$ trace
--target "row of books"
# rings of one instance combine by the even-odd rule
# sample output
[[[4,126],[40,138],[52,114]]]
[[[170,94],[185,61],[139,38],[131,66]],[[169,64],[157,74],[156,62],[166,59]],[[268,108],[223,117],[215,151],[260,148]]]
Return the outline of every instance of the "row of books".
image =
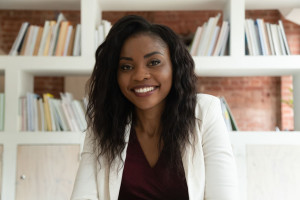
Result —
[[[236,122],[230,109],[229,106],[224,97],[219,97],[221,105],[222,112],[225,123],[227,127],[227,130],[230,131],[238,131],[238,128]]]
[[[100,46],[105,39],[109,32],[112,26],[111,22],[110,22],[106,20],[102,20],[100,24],[95,31],[95,50]]]
[[[86,97],[81,101],[73,99],[72,93],[60,93],[61,99],[54,98],[52,94],[46,93],[41,97],[34,93],[28,93],[19,99],[20,130],[23,131],[84,131],[87,127],[87,123],[85,118],[85,114],[87,103]]]
[[[246,55],[291,55],[285,32],[282,21],[280,19],[277,24],[265,23],[263,19],[259,18],[255,20],[251,19],[245,19],[245,26],[246,48]]]
[[[5,108],[4,110],[5,106],[4,108],[5,101],[5,97],[4,93],[0,93],[0,131],[3,131],[4,129],[4,114]]]
[[[66,19],[63,13],[59,13],[56,20],[46,20],[43,27],[31,24],[28,22],[24,22],[21,27],[17,36],[9,53],[9,55],[42,56],[79,56],[81,53],[81,24],[73,25]]]
[[[226,54],[227,45],[229,36],[229,25],[228,21],[223,21],[221,27],[217,25],[221,15],[220,13],[215,17],[210,17],[208,21],[203,24],[203,26],[198,26],[194,37],[190,47],[190,52],[192,56],[221,56]]]

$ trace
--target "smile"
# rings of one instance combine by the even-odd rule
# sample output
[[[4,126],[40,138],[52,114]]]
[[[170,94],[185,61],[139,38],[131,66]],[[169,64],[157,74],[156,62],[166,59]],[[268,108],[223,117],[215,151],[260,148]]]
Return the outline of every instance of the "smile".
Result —
[[[146,87],[142,88],[134,89],[134,93],[135,92],[140,94],[149,92],[154,90],[156,88],[154,87]]]

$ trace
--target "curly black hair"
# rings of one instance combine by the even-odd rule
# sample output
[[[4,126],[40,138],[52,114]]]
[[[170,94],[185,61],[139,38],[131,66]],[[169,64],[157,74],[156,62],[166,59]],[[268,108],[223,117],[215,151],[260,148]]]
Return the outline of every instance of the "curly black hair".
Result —
[[[89,99],[87,111],[88,128],[94,137],[96,151],[98,157],[105,156],[110,165],[118,155],[121,159],[121,154],[125,147],[125,140],[124,136],[126,126],[131,123],[134,110],[134,105],[124,97],[119,87],[117,80],[117,73],[121,49],[125,41],[130,37],[140,34],[144,34],[160,38],[166,45],[169,50],[172,67],[172,86],[170,92],[166,98],[165,108],[162,114],[161,120],[162,130],[160,138],[160,145],[163,141],[163,151],[168,154],[167,159],[170,166],[180,166],[182,154],[186,146],[191,143],[190,139],[193,134],[195,123],[196,91],[196,77],[194,71],[194,61],[183,42],[180,39],[169,27],[162,25],[150,23],[142,17],[134,15],[130,15],[122,18],[113,25],[104,42],[98,48],[95,53],[96,61],[93,71],[88,84],[89,89],[88,93]]]

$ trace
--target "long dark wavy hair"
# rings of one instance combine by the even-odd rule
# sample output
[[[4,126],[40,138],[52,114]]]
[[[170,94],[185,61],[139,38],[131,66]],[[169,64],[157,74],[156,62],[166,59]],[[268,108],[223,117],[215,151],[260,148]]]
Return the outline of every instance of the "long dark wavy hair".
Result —
[[[181,166],[181,157],[186,145],[190,144],[190,139],[192,135],[195,125],[196,87],[196,77],[194,73],[194,61],[183,43],[177,35],[167,26],[150,23],[140,16],[130,15],[122,18],[114,24],[104,42],[98,48],[95,53],[96,61],[94,68],[88,84],[89,90],[89,100],[87,110],[88,129],[91,131],[94,137],[95,146],[98,158],[103,155],[111,165],[117,156],[121,158],[121,154],[125,147],[125,127],[132,122],[132,118],[134,110],[134,105],[124,97],[119,87],[117,80],[117,73],[119,62],[119,57],[124,41],[130,37],[140,34],[144,34],[160,38],[166,44],[169,49],[172,66],[172,86],[170,92],[166,98],[165,108],[162,114],[161,120],[162,130],[160,140],[161,145],[163,141],[163,151],[167,154],[166,158],[170,166]]]

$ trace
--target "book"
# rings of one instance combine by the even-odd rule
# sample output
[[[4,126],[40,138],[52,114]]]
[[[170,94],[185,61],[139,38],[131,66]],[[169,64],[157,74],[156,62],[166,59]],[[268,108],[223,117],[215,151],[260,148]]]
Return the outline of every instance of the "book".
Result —
[[[224,42],[223,41],[227,39],[225,39],[226,35],[227,29],[229,30],[229,25],[228,21],[223,21],[222,24],[220,32],[218,36],[217,42],[215,47],[214,49],[213,56],[219,56]]]
[[[4,93],[0,93],[0,131],[3,131],[4,129],[4,121],[5,105],[5,97]]]
[[[60,29],[61,22],[66,20],[65,16],[60,12],[57,17],[56,23],[53,28],[51,33],[51,37],[49,50],[48,55],[50,56],[55,55],[56,50],[57,46],[58,36]]]
[[[53,20],[49,22],[49,23],[48,33],[46,33],[45,44],[43,48],[42,46],[43,50],[43,54],[44,56],[48,56],[50,48],[50,45],[52,33],[55,25],[56,25],[56,21]]]
[[[270,26],[270,23],[267,23],[265,24],[266,26],[268,37],[270,48],[271,51],[270,52],[271,55],[275,55],[275,52],[273,40]]]
[[[73,26],[71,25],[68,26],[68,27],[66,39],[63,52],[63,56],[67,56],[69,47],[71,42],[72,41],[70,40],[75,38],[71,38],[73,30]]]
[[[29,25],[28,29],[27,27],[28,30],[26,32],[26,36],[25,34],[24,40],[22,44],[22,46],[20,51],[20,55],[25,55],[25,51],[26,47],[28,44],[27,44],[29,39],[29,35],[32,34],[31,31],[32,33],[33,25]]]
[[[20,48],[22,45],[22,43],[26,34],[29,24],[29,22],[23,22],[17,36],[9,53],[9,55],[10,55],[14,56],[19,54]]]
[[[80,41],[81,35],[81,25],[79,24],[78,23],[76,27],[75,38],[73,52],[73,56],[80,56],[81,52],[81,39]]]
[[[60,27],[58,39],[56,47],[55,55],[58,56],[63,56],[65,45],[67,37],[68,32],[68,28],[70,24],[70,22],[68,21],[62,21],[60,25]]]
[[[192,56],[196,56],[197,50],[199,46],[201,36],[202,30],[203,30],[201,26],[198,26],[196,30],[195,36],[194,36],[191,47],[190,52],[190,53]]]
[[[52,123],[55,123],[53,122],[52,122],[52,118],[50,112],[50,108],[49,101],[48,99],[53,97],[54,96],[48,93],[44,93],[46,94],[43,94],[44,106],[45,117],[47,126],[47,131],[52,131],[53,129]]]
[[[236,122],[230,109],[229,106],[226,101],[224,97],[219,97],[221,104],[221,106],[223,114],[224,119],[227,127],[229,131],[238,131],[238,128]]]
[[[69,45],[68,44],[67,56],[72,56],[73,55],[73,51],[75,38],[75,29],[76,28],[72,27],[72,33],[71,33]]]
[[[279,31],[283,40],[284,44],[284,49],[286,53],[286,55],[291,55],[290,49],[287,41],[286,35],[284,30],[284,26],[283,25],[282,20],[280,20],[278,21],[279,25],[280,31]]]
[[[38,52],[37,56],[38,54],[38,56],[42,56],[44,51],[47,37],[49,32],[50,26],[50,21],[48,20],[46,20],[44,24],[43,31],[39,47]]]
[[[38,53],[41,42],[43,31],[44,28],[42,27],[38,27],[38,32],[36,42],[34,48],[33,55],[36,56],[38,55]]]

